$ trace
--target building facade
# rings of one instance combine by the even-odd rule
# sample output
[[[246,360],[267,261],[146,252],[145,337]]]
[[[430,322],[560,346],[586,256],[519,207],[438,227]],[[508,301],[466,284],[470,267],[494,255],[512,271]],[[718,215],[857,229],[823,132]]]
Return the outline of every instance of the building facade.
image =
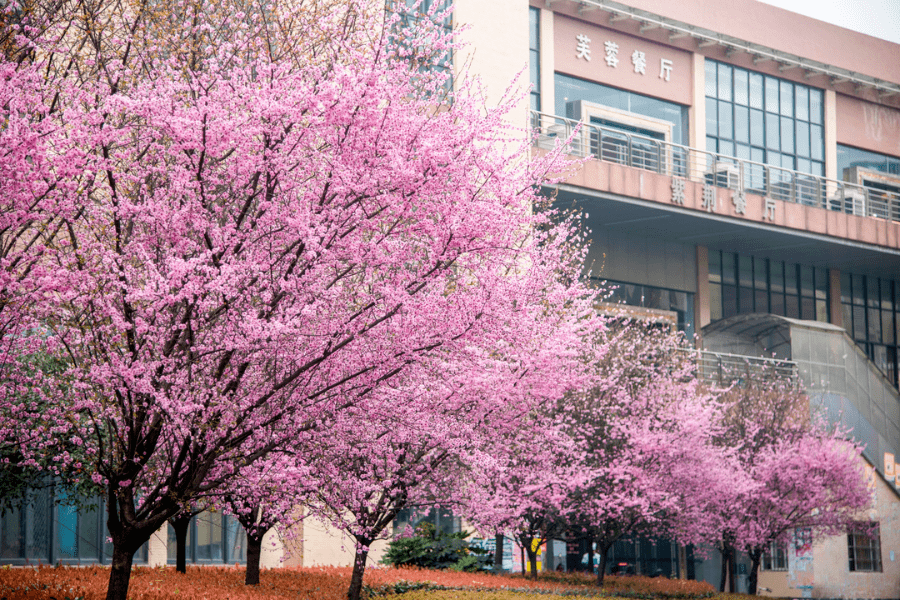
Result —
[[[746,356],[775,358],[796,371],[816,404],[867,446],[864,455],[877,499],[873,512],[860,518],[879,523],[877,540],[848,535],[811,545],[807,531],[795,531],[793,543],[767,553],[759,579],[763,594],[799,597],[895,598],[900,587],[900,496],[893,463],[900,450],[900,397],[897,392],[900,339],[900,46],[751,0],[728,2],[629,0],[625,3],[600,0],[509,1],[496,3],[509,12],[502,26],[458,9],[458,21],[472,23],[474,52],[485,62],[496,53],[499,63],[483,68],[489,86],[499,87],[515,73],[502,69],[511,54],[528,58],[530,124],[538,130],[534,152],[541,152],[566,139],[572,156],[593,156],[572,177],[545,192],[585,212],[593,238],[585,276],[617,285],[608,300],[666,315],[704,349],[704,365]],[[714,552],[709,560],[696,560],[687,571],[718,585],[719,565]],[[740,590],[746,590],[746,572],[735,576]]]
[[[750,0],[726,2],[643,0],[456,0],[452,24],[468,26],[453,66],[483,78],[489,104],[500,99],[515,76],[520,86],[531,85],[512,124],[537,129],[533,152],[542,152],[571,137],[567,150],[577,157],[593,156],[570,178],[545,192],[584,211],[593,237],[585,276],[617,284],[610,301],[665,318],[693,337],[713,363],[737,356],[774,356],[795,368],[812,396],[834,420],[842,420],[866,446],[865,457],[878,499],[872,514],[860,517],[879,522],[878,539],[843,536],[813,546],[801,530],[789,546],[771,548],[759,580],[764,594],[798,597],[897,598],[900,588],[900,498],[894,460],[900,460],[900,172],[900,46]],[[44,505],[45,522],[23,511],[0,519],[0,560],[7,562],[102,561],[102,521]],[[242,559],[239,529],[214,517],[200,517],[192,528],[190,556],[196,562],[234,562]],[[339,534],[308,521],[288,564],[350,564]],[[175,554],[162,531],[149,544],[142,560],[159,565]],[[690,560],[686,573],[718,583],[719,565],[712,560]],[[656,570],[671,563],[671,574],[681,570],[674,551],[653,550]],[[746,589],[746,574],[736,573],[739,589]],[[264,559],[277,566],[279,550]],[[636,563],[643,546],[633,547]]]

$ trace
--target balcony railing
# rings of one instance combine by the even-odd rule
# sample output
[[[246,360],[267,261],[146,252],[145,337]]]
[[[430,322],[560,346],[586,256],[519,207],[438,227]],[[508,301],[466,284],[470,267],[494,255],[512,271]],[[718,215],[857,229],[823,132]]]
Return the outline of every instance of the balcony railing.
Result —
[[[900,195],[886,191],[714,153],[601,126],[532,111],[532,126],[537,130],[536,147],[548,149],[567,140],[566,152],[582,157],[592,155],[598,159],[654,172],[741,191],[783,201],[818,207],[855,215],[900,221]]]
[[[726,386],[756,379],[781,379],[791,382],[795,387],[798,383],[798,369],[795,362],[787,360],[722,353],[703,350],[684,350],[691,354],[697,365],[696,376],[704,383],[719,386]]]

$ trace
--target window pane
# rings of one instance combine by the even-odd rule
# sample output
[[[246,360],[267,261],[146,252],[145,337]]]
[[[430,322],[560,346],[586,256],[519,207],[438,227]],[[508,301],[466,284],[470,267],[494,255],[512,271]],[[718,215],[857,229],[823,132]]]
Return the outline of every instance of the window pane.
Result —
[[[720,100],[718,103],[718,118],[719,122],[718,127],[718,134],[720,138],[734,139],[732,113],[732,106],[730,103]]]
[[[842,272],[840,277],[841,281],[841,303],[851,303],[851,287],[850,276],[846,271]]]
[[[865,341],[867,332],[865,320],[865,308],[861,306],[852,306],[853,335],[855,340]]]
[[[806,320],[816,320],[815,303],[815,299],[810,297],[801,297],[801,306],[802,316],[799,318]]]
[[[818,266],[815,270],[815,294],[818,299],[826,300],[827,298],[829,284],[828,271]]]
[[[824,300],[819,300],[815,300],[816,306],[816,314],[815,319],[818,321],[827,323],[830,322],[827,307],[827,302]]]
[[[795,98],[796,118],[799,119],[809,121],[809,89],[803,86],[797,85],[795,88]]]
[[[799,297],[792,295],[785,295],[785,317],[800,319]]]
[[[815,89],[810,89],[809,93],[810,105],[810,120],[812,123],[821,124],[823,123],[823,116],[822,112],[823,102],[823,94],[821,90]]]
[[[760,258],[754,258],[754,287],[757,289],[768,289],[767,272],[767,260]]]
[[[722,281],[726,284],[736,284],[736,275],[735,260],[736,256],[734,253],[722,252]]]
[[[866,281],[867,285],[867,305],[871,307],[878,307],[880,303],[879,280],[877,277],[867,277]]]
[[[762,110],[764,108],[763,79],[762,75],[755,73],[749,73],[749,88],[750,92],[749,97],[749,103],[751,108]]]
[[[794,147],[794,120],[788,117],[781,117],[781,152],[793,154],[795,150]]]
[[[881,326],[880,311],[871,308],[867,310],[868,315],[868,325],[867,340],[873,342],[882,342],[881,331]]]
[[[734,71],[734,101],[738,104],[747,105],[749,101],[748,78],[748,72],[742,69],[735,68]]]
[[[771,301],[770,313],[778,315],[785,316],[785,306],[784,295],[780,293],[773,293],[770,295]]]
[[[798,156],[805,157],[810,157],[809,131],[809,126],[806,122],[798,121],[796,123],[796,152]]]
[[[740,314],[746,313],[750,313],[754,311],[753,306],[753,292],[752,288],[743,287],[739,287],[738,309]]]
[[[196,521],[196,528],[197,542],[196,551],[198,560],[222,560],[222,528],[221,524],[222,518],[220,514],[207,513],[205,512],[197,516]]]
[[[893,313],[890,311],[882,310],[881,313],[882,327],[882,331],[885,343],[894,345],[895,341],[893,318]]]
[[[760,110],[750,110],[750,143],[755,146],[763,146],[765,134],[763,112]]]
[[[853,335],[853,321],[852,306],[848,304],[842,304],[842,312],[843,322],[844,328],[851,339],[855,339]]]
[[[706,132],[708,136],[718,136],[718,119],[717,106],[718,104],[716,100],[712,98],[706,98]]]
[[[713,322],[722,318],[722,289],[720,284],[716,283],[711,283],[709,287],[710,289],[710,317]]]
[[[861,275],[851,274],[852,286],[852,292],[853,296],[852,300],[854,304],[865,304],[865,292],[864,277]]]
[[[714,250],[710,250],[708,255],[709,271],[709,282],[720,283],[721,281],[721,255],[720,251]]]
[[[705,62],[705,95],[711,97],[715,97],[717,92],[717,77],[716,79],[717,67],[715,62],[707,59]]]
[[[766,116],[766,147],[776,151],[780,150],[780,117],[767,113]]]
[[[731,75],[732,71],[732,67],[728,65],[719,63],[718,66],[718,83],[717,87],[718,91],[718,98],[721,100],[732,101],[732,80]]]
[[[784,292],[784,287],[783,279],[784,273],[784,264],[780,261],[774,261],[770,261],[770,285],[772,290],[778,292]]]
[[[732,157],[734,156],[734,144],[732,141],[728,141],[720,140],[718,147],[718,152],[721,156]],[[720,182],[720,186],[724,183]]]
[[[823,160],[824,144],[822,129],[821,125],[810,125],[810,156],[815,160]]]
[[[739,286],[753,287],[753,265],[752,258],[748,256],[740,256],[739,254],[738,258]]]
[[[60,558],[76,558],[78,555],[78,541],[77,537],[78,519],[78,511],[76,507],[71,505],[61,504],[57,506],[58,546],[58,550]]]
[[[797,268],[796,264],[786,263],[785,266],[785,292],[792,294],[798,294],[797,273]]]
[[[737,289],[735,286],[727,285],[722,285],[722,313],[724,319],[737,314]]]
[[[744,143],[749,143],[749,113],[746,107],[735,105],[734,108],[734,117],[735,139],[736,141]]]
[[[101,513],[98,506],[94,505],[81,509],[79,517],[79,527],[78,554],[80,559],[99,559],[99,555],[98,538],[99,538]]]
[[[793,84],[787,81],[780,81],[780,112],[782,116],[793,117],[794,100],[793,93]]]
[[[800,294],[806,296],[814,296],[813,276],[813,268],[805,265],[800,265]]]
[[[0,518],[0,558],[8,559],[11,558],[23,558],[24,528],[22,526],[22,510],[18,507],[4,512]]]
[[[770,77],[765,77],[765,96],[766,100],[765,105],[765,110],[768,112],[776,113],[780,110],[779,95],[779,82],[777,79]]]
[[[893,286],[891,280],[881,280],[881,309],[892,310],[893,306],[892,297],[892,288]]]
[[[764,290],[755,290],[755,301],[754,312],[761,313],[769,313],[768,298],[768,293]]]

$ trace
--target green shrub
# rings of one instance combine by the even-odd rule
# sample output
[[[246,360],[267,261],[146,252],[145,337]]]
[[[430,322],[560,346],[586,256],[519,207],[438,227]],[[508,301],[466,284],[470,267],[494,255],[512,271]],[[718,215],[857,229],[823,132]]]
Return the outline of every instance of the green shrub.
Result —
[[[464,531],[450,534],[437,531],[432,523],[420,523],[413,536],[397,538],[391,541],[381,562],[393,566],[413,566],[431,569],[450,569],[469,572],[483,570],[489,568],[487,551],[470,545],[467,540],[470,534]]]

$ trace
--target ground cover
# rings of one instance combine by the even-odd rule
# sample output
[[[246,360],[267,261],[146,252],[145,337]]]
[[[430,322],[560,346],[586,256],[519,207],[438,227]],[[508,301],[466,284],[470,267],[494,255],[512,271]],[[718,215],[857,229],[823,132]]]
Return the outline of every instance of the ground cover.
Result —
[[[578,574],[547,574],[535,582],[519,575],[499,576],[488,574],[401,568],[367,569],[364,581],[366,594],[369,598],[402,594],[405,600],[456,598],[467,600],[529,600],[536,598],[564,597],[568,598],[607,597],[691,599],[713,597],[713,590],[707,583],[640,577],[609,577],[601,592],[594,586],[592,577]],[[260,586],[244,586],[244,567],[189,567],[186,574],[177,574],[173,567],[155,568],[138,567],[134,570],[128,596],[130,600],[272,600],[276,599],[345,600],[351,574],[350,567],[290,568],[263,571]],[[0,569],[0,600],[93,600],[105,597],[109,574],[108,567],[41,567],[7,567]]]

